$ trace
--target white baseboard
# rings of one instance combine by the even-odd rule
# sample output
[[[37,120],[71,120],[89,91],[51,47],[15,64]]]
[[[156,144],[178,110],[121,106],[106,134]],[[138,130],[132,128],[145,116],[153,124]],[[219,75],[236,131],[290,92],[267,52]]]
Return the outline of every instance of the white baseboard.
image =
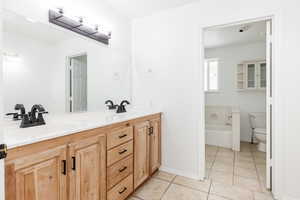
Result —
[[[175,169],[170,168],[163,166],[162,167],[161,165],[160,170],[163,171],[177,175],[182,176],[193,179],[197,180],[201,180],[201,179],[198,174],[187,173],[187,172]]]
[[[277,199],[280,200],[299,200],[300,198],[299,197],[297,198],[298,197],[285,196],[281,199]]]

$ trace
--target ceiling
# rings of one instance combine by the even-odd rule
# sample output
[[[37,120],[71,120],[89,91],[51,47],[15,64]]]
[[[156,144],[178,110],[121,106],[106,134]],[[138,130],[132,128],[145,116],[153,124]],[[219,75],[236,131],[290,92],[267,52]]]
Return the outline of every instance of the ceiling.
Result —
[[[245,44],[255,42],[262,42],[266,40],[266,23],[265,21],[261,21],[259,22],[251,23],[232,26],[217,28],[207,29],[204,33],[204,44],[205,48],[212,48],[231,45],[241,44]],[[243,33],[238,31],[242,28],[246,29]]]
[[[106,0],[114,9],[124,15],[129,17],[130,18],[136,18],[146,16],[161,10],[172,8],[184,5],[190,3],[200,1],[198,0]]]

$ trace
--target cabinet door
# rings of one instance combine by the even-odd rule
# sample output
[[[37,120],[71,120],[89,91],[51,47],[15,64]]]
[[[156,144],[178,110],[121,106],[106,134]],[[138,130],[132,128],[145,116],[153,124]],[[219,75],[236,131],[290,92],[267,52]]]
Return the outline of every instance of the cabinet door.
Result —
[[[140,185],[150,176],[149,165],[149,122],[147,121],[148,122],[143,122],[136,124],[135,123],[134,130],[134,188],[136,188]]]
[[[246,75],[247,73],[246,80],[247,80],[246,85],[248,89],[255,89],[256,87],[256,64],[254,63],[250,63],[246,64]]]
[[[160,166],[161,164],[161,126],[160,119],[153,119],[155,120],[151,120],[150,125],[151,129],[150,127],[150,174],[154,173]]]
[[[47,199],[56,200],[66,200],[67,196],[66,181],[67,180],[66,176],[67,172],[66,165],[66,146],[63,146],[44,152],[32,155],[12,161],[12,163],[6,163],[6,200],[43,200]]]
[[[69,165],[70,183],[70,200],[105,200],[106,196],[106,139],[104,135],[102,136],[92,137],[81,141],[70,144],[69,154],[69,159],[70,167]]]
[[[259,76],[258,85],[259,85],[258,87],[262,89],[265,88],[266,88],[266,63],[264,62],[262,62],[258,64],[258,78]]]

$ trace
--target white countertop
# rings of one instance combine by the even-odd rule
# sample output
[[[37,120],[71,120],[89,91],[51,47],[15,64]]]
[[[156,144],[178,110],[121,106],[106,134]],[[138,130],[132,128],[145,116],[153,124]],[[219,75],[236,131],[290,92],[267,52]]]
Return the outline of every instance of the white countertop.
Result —
[[[11,119],[4,119],[4,141],[7,145],[9,149],[50,139],[71,134],[79,132],[86,130],[97,128],[112,124],[154,114],[161,112],[156,110],[150,110],[132,109],[127,112],[120,114],[116,114],[115,111],[97,112],[74,113],[50,115],[52,114],[43,115],[47,124],[45,125],[27,128],[19,128],[21,121],[14,121]]]

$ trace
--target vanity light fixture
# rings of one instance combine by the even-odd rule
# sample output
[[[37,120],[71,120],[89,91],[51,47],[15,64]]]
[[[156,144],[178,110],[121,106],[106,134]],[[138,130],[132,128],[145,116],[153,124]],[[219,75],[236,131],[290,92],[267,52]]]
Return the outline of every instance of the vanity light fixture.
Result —
[[[50,9],[49,12],[49,22],[57,25],[82,35],[100,42],[108,45],[111,38],[111,32],[109,31],[100,30],[99,26],[95,24],[95,27],[90,27],[92,26],[85,25],[84,21],[82,17],[80,17],[77,19],[75,19],[71,17],[69,17],[64,14],[64,10],[62,8],[58,8],[58,10],[57,11]]]

